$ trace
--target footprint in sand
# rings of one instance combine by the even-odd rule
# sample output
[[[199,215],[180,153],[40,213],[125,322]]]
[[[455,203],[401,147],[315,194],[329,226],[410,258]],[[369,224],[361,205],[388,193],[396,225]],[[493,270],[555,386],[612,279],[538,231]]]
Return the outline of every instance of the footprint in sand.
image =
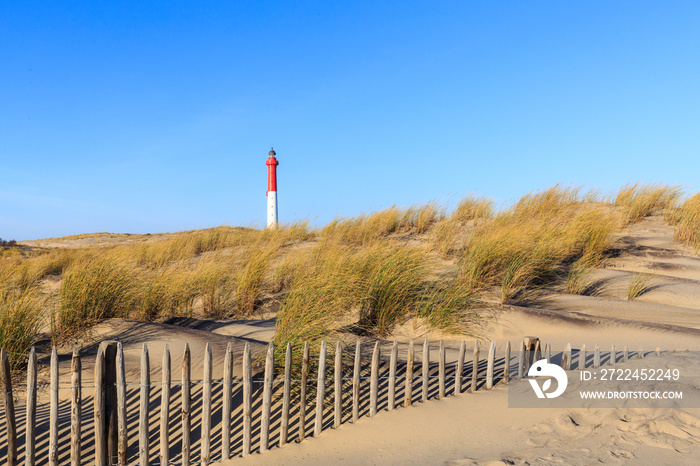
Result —
[[[614,457],[620,459],[631,460],[636,458],[634,454],[632,452],[624,450],[616,449],[617,450],[613,450],[609,453]]]

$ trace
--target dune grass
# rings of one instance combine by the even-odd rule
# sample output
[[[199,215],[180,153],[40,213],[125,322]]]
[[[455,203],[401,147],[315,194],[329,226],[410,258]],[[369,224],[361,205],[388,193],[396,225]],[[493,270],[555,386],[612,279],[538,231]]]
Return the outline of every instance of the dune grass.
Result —
[[[472,220],[484,219],[491,218],[494,213],[494,201],[484,197],[478,197],[473,195],[469,195],[461,199],[451,216],[452,219],[461,222],[466,222]]]
[[[685,200],[683,204],[672,210],[667,218],[674,226],[674,240],[678,241],[693,247],[697,253],[700,248],[700,192]]]
[[[23,365],[30,348],[37,340],[38,333],[44,321],[44,315],[43,311],[47,301],[36,289],[29,289],[18,293],[9,292],[8,290],[0,291],[0,346],[6,349],[12,373],[17,372]]]
[[[643,273],[634,273],[627,288],[626,300],[634,300],[651,289],[651,281],[653,277],[652,275]]]
[[[678,186],[654,184],[637,184],[627,185],[621,188],[614,200],[614,204],[622,209],[623,222],[623,226],[631,223],[635,223],[657,211],[673,208],[682,194],[682,189]]]
[[[436,222],[444,218],[444,209],[436,202],[415,205],[403,210],[395,206],[370,214],[365,214],[352,218],[337,218],[320,230],[320,236],[325,242],[361,246],[368,246],[379,242],[391,235],[397,233],[409,233],[420,234],[424,233]]]
[[[195,301],[200,294],[204,295],[201,277],[197,275],[196,271],[192,271],[184,267],[175,265],[164,269],[139,274],[134,290],[137,295],[131,317],[141,320],[152,321],[167,317],[178,316],[191,316]],[[212,303],[203,295],[202,300],[206,312],[213,312],[205,306]]]
[[[64,271],[60,294],[61,303],[54,317],[54,333],[60,341],[69,338],[85,329],[94,325],[103,319],[115,317],[127,317],[133,309],[137,297],[134,285],[138,279],[134,271],[114,261],[110,257],[98,254],[94,254],[82,258],[74,262]]]
[[[593,285],[591,278],[593,271],[585,266],[579,260],[571,266],[567,275],[565,289],[566,293],[580,295],[585,295],[589,293]]]
[[[475,229],[459,260],[461,281],[470,289],[477,290],[496,284],[501,285],[501,298],[504,302],[515,297],[525,290],[547,283],[563,272],[563,264],[578,259],[590,266],[600,262],[611,245],[612,235],[618,225],[614,215],[601,206],[580,203],[577,189],[556,186],[540,193],[526,195],[512,208],[495,216],[492,220]]]

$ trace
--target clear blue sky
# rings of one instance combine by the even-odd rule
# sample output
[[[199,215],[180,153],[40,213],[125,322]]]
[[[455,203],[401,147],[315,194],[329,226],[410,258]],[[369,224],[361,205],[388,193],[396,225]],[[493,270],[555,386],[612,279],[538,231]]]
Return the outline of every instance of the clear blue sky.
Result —
[[[700,3],[693,1],[501,1],[203,2],[17,1],[0,2],[0,238],[21,240],[99,231],[140,233],[174,231],[223,225],[265,224],[266,154],[273,145],[278,155],[280,221],[287,222],[307,218],[316,224],[385,207],[434,200],[453,202],[471,191],[506,203],[525,193],[559,183],[594,186],[610,192],[631,181],[683,184],[690,191],[697,190],[700,162]]]

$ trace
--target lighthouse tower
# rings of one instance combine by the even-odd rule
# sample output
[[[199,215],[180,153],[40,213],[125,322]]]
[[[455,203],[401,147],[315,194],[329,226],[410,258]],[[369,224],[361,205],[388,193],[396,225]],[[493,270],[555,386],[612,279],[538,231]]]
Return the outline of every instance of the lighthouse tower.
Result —
[[[276,168],[279,163],[275,157],[276,153],[272,148],[269,153],[269,157],[266,162],[268,169],[268,189],[266,194],[267,196],[267,227],[272,229],[277,228],[278,224],[277,190],[276,175]]]

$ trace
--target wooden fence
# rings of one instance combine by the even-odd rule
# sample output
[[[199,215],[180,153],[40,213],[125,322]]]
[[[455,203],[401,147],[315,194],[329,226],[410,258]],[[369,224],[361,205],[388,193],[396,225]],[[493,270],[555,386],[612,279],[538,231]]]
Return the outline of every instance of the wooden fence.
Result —
[[[518,379],[526,376],[529,365],[543,357],[550,361],[552,357],[549,343],[542,349],[538,340],[527,337],[516,351],[516,363],[512,365],[511,344],[506,342],[501,358],[496,358],[496,341],[490,341],[485,362],[480,359],[481,351],[479,341],[474,344],[471,364],[465,364],[467,349],[466,342],[461,343],[456,361],[447,362],[444,340],[439,342],[437,364],[431,364],[430,343],[424,340],[419,376],[416,371],[416,351],[412,340],[407,346],[403,360],[399,362],[399,344],[394,341],[388,358],[382,358],[379,341],[374,344],[369,367],[362,363],[362,345],[358,340],[353,353],[336,344],[333,367],[327,367],[327,346],[321,342],[318,363],[315,367],[309,357],[309,344],[305,343],[298,379],[292,379],[292,347],[287,345],[282,377],[275,378],[274,353],[271,343],[267,348],[263,373],[254,375],[250,345],[246,343],[242,356],[242,378],[233,378],[234,356],[230,342],[225,354],[222,379],[212,379],[212,352],[208,343],[205,349],[201,381],[192,381],[190,348],[186,346],[181,360],[180,383],[172,382],[171,357],[167,344],[162,356],[162,382],[151,382],[150,357],[146,343],[142,347],[139,382],[127,382],[124,355],[121,342],[103,342],[98,348],[95,363],[94,385],[83,386],[81,356],[74,350],[71,361],[70,386],[59,386],[59,363],[56,347],[51,352],[49,386],[39,387],[37,381],[37,356],[33,347],[28,359],[26,390],[12,386],[7,355],[4,349],[0,350],[0,376],[4,407],[6,448],[0,454],[9,466],[18,464],[18,453],[23,453],[24,464],[62,464],[129,465],[206,464],[256,452],[264,453],[276,443],[280,446],[292,441],[302,442],[311,426],[316,437],[326,428],[337,428],[345,422],[356,423],[361,416],[373,417],[383,409],[391,411],[402,405],[408,408],[412,403],[483,388],[490,389],[498,382],[508,384],[513,368]],[[47,421],[42,429],[37,428],[37,392],[46,389],[50,391]],[[23,446],[18,429],[14,401],[26,391],[26,403]],[[557,357],[560,365],[568,371],[574,366],[574,356],[570,343]],[[69,416],[59,417],[59,390],[70,390]],[[613,345],[605,363],[613,364],[631,357],[625,346],[619,358]],[[576,353],[578,369],[586,368],[589,358],[584,344]],[[603,364],[600,348],[596,344],[591,363],[595,368]],[[309,411],[307,403],[314,381],[316,399],[313,411]],[[93,390],[93,400],[83,399],[83,389]],[[199,455],[193,455],[193,443],[197,443]],[[644,354],[640,348],[633,356],[641,358]],[[344,354],[353,365],[344,365]],[[193,416],[200,426],[193,430]],[[316,379],[309,377],[310,369],[315,371]],[[332,405],[327,398],[327,391],[332,393]],[[172,437],[179,423],[179,436]],[[201,392],[194,398],[192,392],[195,388]],[[64,401],[64,412],[68,410],[68,401]],[[92,404],[92,417],[87,409]],[[179,405],[179,413],[171,408]],[[39,453],[36,445],[44,445]]]

